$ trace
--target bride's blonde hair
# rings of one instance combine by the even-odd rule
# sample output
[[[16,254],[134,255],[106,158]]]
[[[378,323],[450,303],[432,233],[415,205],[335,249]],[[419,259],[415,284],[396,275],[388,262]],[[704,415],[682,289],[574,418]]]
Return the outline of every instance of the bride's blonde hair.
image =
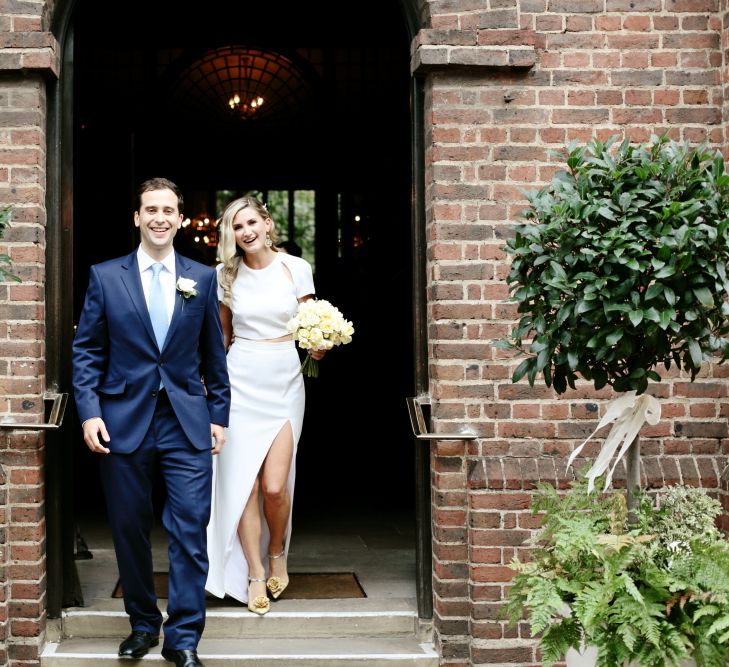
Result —
[[[242,210],[250,207],[264,219],[270,219],[272,224],[268,234],[273,244],[272,250],[277,251],[277,236],[274,222],[265,205],[255,197],[243,197],[234,200],[228,204],[218,224],[219,236],[218,255],[223,265],[219,275],[219,283],[223,290],[223,303],[231,308],[232,303],[232,285],[237,275],[240,264],[245,253],[243,249],[237,245],[233,228],[233,221],[238,213]]]

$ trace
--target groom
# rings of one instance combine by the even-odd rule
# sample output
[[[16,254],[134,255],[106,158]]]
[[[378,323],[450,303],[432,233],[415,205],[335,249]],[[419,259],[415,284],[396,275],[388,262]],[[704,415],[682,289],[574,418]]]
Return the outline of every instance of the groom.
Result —
[[[87,294],[73,345],[73,387],[86,445],[100,457],[100,469],[123,592],[132,632],[120,645],[119,657],[139,659],[158,643],[162,619],[154,590],[150,531],[153,523],[152,484],[158,465],[168,489],[162,519],[169,537],[169,590],[162,656],[179,667],[201,667],[196,649],[205,624],[205,584],[208,568],[206,529],[210,514],[212,458],[222,447],[230,408],[230,390],[219,310],[215,270],[174,253],[173,239],[182,222],[183,197],[175,183],[157,177],[140,185],[134,221],[142,241],[133,254],[92,266]]]

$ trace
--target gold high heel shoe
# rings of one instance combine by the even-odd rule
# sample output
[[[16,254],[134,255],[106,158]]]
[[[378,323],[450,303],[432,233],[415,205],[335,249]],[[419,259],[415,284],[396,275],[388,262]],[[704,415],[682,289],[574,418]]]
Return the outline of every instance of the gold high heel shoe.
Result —
[[[249,611],[262,616],[270,611],[270,601],[267,595],[252,596],[251,591],[251,583],[256,582],[261,582],[265,583],[266,579],[253,578],[249,578],[248,601],[248,607]]]
[[[287,575],[285,578],[276,576],[270,576],[267,581],[266,584],[268,590],[274,599],[277,599],[287,587],[289,583],[289,579]],[[281,558],[286,558],[284,549],[278,554],[269,554],[269,559],[273,560]],[[284,559],[284,565],[286,565],[286,561]],[[272,571],[272,566],[269,570]]]

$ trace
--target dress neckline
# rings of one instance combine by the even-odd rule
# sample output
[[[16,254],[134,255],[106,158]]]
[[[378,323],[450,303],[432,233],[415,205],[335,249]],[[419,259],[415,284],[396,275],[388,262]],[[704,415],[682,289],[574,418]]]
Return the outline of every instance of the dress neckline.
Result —
[[[263,267],[259,268],[253,268],[248,266],[245,261],[241,261],[241,265],[247,270],[255,273],[259,273],[267,270],[278,262],[280,253],[275,251],[274,256],[271,262],[267,265]]]

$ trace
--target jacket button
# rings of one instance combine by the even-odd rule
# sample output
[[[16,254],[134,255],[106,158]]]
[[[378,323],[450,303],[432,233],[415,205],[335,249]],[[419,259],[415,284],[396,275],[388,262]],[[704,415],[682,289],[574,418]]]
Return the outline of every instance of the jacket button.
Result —
[[[153,397],[157,397],[158,393],[158,391],[157,390],[153,390],[151,393],[152,398]]]

